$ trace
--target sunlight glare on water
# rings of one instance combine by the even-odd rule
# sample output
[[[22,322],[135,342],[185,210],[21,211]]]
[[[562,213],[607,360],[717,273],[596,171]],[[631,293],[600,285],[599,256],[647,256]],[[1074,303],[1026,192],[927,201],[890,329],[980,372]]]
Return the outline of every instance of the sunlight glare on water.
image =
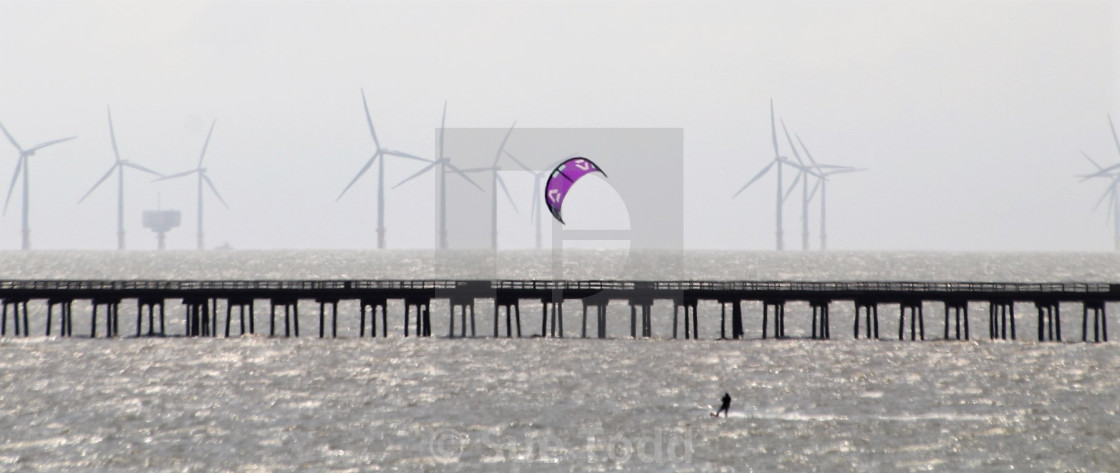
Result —
[[[985,304],[975,304],[972,342],[942,342],[938,303],[927,303],[927,343],[897,342],[888,335],[897,329],[897,308],[882,307],[883,340],[851,340],[851,303],[833,303],[831,342],[808,341],[807,305],[794,302],[787,311],[792,340],[760,340],[760,305],[745,303],[747,341],[718,341],[719,304],[701,303],[701,341],[668,340],[672,304],[654,304],[654,340],[628,340],[629,308],[621,302],[610,305],[609,340],[578,340],[579,302],[569,301],[567,339],[446,339],[446,303],[433,303],[433,339],[402,338],[400,303],[390,303],[390,338],[357,339],[356,304],[340,303],[340,339],[316,339],[317,306],[308,301],[300,313],[306,331],[299,340],[260,336],[268,315],[257,309],[258,335],[232,338],[42,338],[44,307],[30,303],[33,338],[0,340],[0,469],[60,470],[67,469],[180,471],[370,470],[537,471],[607,470],[702,471],[1115,471],[1119,468],[1120,353],[1113,344],[1010,342],[992,342],[981,328]],[[564,267],[576,277],[611,277],[625,258],[645,278],[840,280],[1120,281],[1120,263],[1115,255],[860,253],[792,254],[712,252],[688,253],[682,275],[658,273],[660,255],[586,252]],[[287,279],[491,277],[484,252],[439,259],[430,252],[234,252],[194,253],[50,253],[6,254],[0,263],[5,278],[172,278]],[[551,278],[546,254],[510,252],[497,256],[498,277]],[[539,302],[521,301],[526,336],[539,334]],[[182,307],[169,300],[169,332],[182,333]],[[734,398],[729,418],[710,418],[725,390]],[[89,308],[75,304],[75,334],[87,335]],[[479,334],[490,334],[490,301],[479,301]],[[1065,339],[1080,339],[1079,318],[1070,315]],[[132,303],[122,306],[122,334],[130,333]],[[1035,326],[1028,306],[1019,320],[1024,335]]]

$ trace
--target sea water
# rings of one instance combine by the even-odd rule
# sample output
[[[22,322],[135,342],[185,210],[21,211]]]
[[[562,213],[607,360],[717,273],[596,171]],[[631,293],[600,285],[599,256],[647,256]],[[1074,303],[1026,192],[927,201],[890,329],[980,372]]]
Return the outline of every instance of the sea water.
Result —
[[[1019,341],[990,341],[983,327],[986,304],[972,304],[972,342],[941,341],[940,303],[926,303],[926,343],[896,341],[898,308],[881,307],[882,341],[851,340],[851,302],[832,304],[832,341],[809,341],[809,305],[792,301],[787,309],[788,340],[761,340],[761,305],[744,303],[745,341],[718,341],[719,304],[700,303],[700,341],[670,340],[672,305],[662,301],[653,306],[653,339],[629,340],[629,307],[619,301],[608,308],[608,340],[578,339],[579,301],[567,302],[565,339],[529,338],[540,333],[540,304],[522,300],[523,339],[447,339],[447,303],[433,302],[433,339],[402,338],[403,306],[391,301],[389,338],[357,338],[357,304],[340,303],[339,339],[317,339],[318,305],[301,303],[302,338],[262,337],[268,314],[257,308],[257,335],[227,338],[134,338],[134,301],[121,305],[121,339],[88,339],[89,307],[80,300],[74,304],[74,338],[43,337],[44,304],[31,302],[32,337],[0,339],[0,470],[197,471],[999,471],[1120,471],[1120,348],[1113,344],[1031,342],[1035,322],[1031,304],[1018,307]],[[1110,254],[1042,254],[936,253],[568,252],[560,262],[547,252],[476,253],[303,251],[216,251],[212,252],[11,252],[0,256],[1,279],[212,279],[477,278],[1028,281],[1119,282],[1120,258]],[[1080,340],[1080,306],[1065,305],[1064,339]],[[168,301],[168,334],[182,334],[184,309],[175,301]],[[492,335],[492,305],[478,301],[478,335]],[[728,418],[710,418],[725,391],[734,398]]]

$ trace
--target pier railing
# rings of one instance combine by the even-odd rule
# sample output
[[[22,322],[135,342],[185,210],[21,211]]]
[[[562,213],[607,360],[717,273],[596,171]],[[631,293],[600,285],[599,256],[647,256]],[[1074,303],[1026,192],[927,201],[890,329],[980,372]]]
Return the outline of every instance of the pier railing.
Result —
[[[70,290],[93,291],[121,291],[148,290],[161,291],[250,290],[280,291],[291,290],[313,291],[330,290],[454,290],[458,289],[544,291],[550,290],[587,291],[706,291],[805,292],[821,293],[882,292],[925,294],[944,293],[1110,293],[1115,285],[1108,283],[1064,282],[1040,283],[984,282],[922,282],[844,281],[822,282],[798,281],[721,281],[699,280],[637,281],[613,280],[466,280],[422,279],[418,280],[4,280],[0,281],[0,291],[66,291]]]

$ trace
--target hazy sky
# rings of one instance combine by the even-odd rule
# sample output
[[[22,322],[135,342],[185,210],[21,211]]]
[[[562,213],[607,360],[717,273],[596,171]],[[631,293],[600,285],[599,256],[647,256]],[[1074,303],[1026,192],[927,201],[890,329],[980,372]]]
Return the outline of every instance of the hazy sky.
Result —
[[[1120,162],[1105,116],[1120,113],[1116,95],[1120,84],[1120,7],[1108,1],[584,2],[57,2],[0,0],[0,120],[25,146],[74,134],[80,139],[44,150],[31,161],[32,236],[35,248],[115,248],[115,178],[80,205],[75,203],[113,162],[104,107],[111,104],[122,157],[169,174],[194,167],[211,120],[218,119],[205,165],[231,209],[207,197],[207,244],[245,248],[376,248],[376,172],[371,170],[339,203],[334,199],[373,152],[358,93],[364,87],[382,145],[430,157],[443,103],[448,100],[447,127],[540,128],[651,127],[684,130],[685,243],[688,248],[771,249],[774,244],[774,180],[767,177],[732,201],[731,195],[772,158],[768,101],[821,161],[871,168],[867,173],[838,176],[829,184],[829,236],[832,249],[1110,251],[1113,239],[1103,209],[1092,211],[1104,183],[1079,183],[1072,176],[1092,170],[1080,149],[1104,164]],[[130,249],[154,249],[154,236],[140,226],[140,211],[158,205],[183,210],[183,226],[168,235],[169,248],[195,247],[194,180],[155,182],[136,172],[126,176],[126,225]],[[387,238],[390,248],[431,248],[435,239],[431,174],[388,192]],[[502,245],[529,248],[533,241],[527,208],[533,179],[526,173],[504,172],[522,212],[502,212]],[[19,190],[0,223],[0,249],[20,247]],[[796,197],[786,203],[786,248],[800,248],[800,204]],[[385,180],[393,184],[421,168],[421,163],[390,159]],[[0,141],[0,178],[5,188],[19,154]],[[814,203],[811,230],[814,249],[820,232]]]

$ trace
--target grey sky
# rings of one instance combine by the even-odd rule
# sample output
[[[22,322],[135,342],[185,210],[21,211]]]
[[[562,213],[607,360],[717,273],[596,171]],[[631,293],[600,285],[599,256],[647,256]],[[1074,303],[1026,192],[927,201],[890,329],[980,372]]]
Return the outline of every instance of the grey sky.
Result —
[[[1106,113],[1120,114],[1117,104],[1120,8],[1107,1],[1002,2],[889,1],[653,3],[543,2],[31,2],[0,0],[0,121],[25,145],[76,134],[80,139],[44,150],[32,159],[32,237],[36,248],[115,248],[115,180],[78,206],[76,202],[113,162],[104,107],[111,104],[122,157],[169,174],[193,168],[211,119],[218,120],[205,164],[231,210],[207,200],[207,244],[227,242],[238,248],[376,248],[376,177],[372,171],[337,204],[334,199],[372,152],[358,89],[364,87],[382,145],[430,157],[444,99],[448,101],[447,127],[506,128],[515,118],[521,128],[655,127],[684,129],[686,247],[766,250],[773,247],[773,178],[765,179],[732,201],[729,196],[770,159],[768,100],[820,161],[873,168],[867,173],[837,176],[830,185],[830,248],[837,249],[987,250],[1111,250],[1112,239],[1103,210],[1091,210],[1104,185],[1079,183],[1071,176],[1091,170],[1079,149],[1109,164],[1120,160],[1107,128]],[[152,183],[139,173],[126,176],[128,247],[154,249],[154,235],[140,227],[140,211],[157,205],[184,210],[184,225],[168,235],[169,248],[194,247],[194,184],[189,180]],[[431,248],[434,242],[432,177],[425,176],[388,193],[387,238],[390,248]],[[512,172],[507,178],[522,213],[505,212],[501,230],[507,246],[532,246],[527,207],[533,178]],[[19,195],[0,222],[0,249],[19,248]],[[800,248],[799,203],[786,203],[786,248]],[[386,181],[393,184],[421,168],[419,163],[389,160]],[[18,153],[0,142],[0,179],[6,187]],[[814,203],[811,230],[814,248],[819,234]]]

